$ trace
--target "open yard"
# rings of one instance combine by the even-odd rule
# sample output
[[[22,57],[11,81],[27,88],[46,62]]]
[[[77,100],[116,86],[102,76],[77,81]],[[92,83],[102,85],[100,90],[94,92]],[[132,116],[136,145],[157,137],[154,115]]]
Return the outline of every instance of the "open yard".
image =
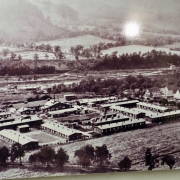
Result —
[[[33,132],[26,133],[26,135],[32,138],[39,140],[39,144],[41,145],[46,144],[56,143],[59,142],[63,142],[66,140],[57,136],[54,136],[45,132],[39,131],[31,131]]]
[[[173,51],[168,49],[170,48],[162,47],[152,47],[148,46],[136,45],[130,45],[128,46],[124,46],[111,48],[106,50],[103,50],[102,53],[103,55],[107,54],[111,55],[110,54],[113,52],[117,51],[118,53],[118,55],[122,55],[124,52],[124,54],[128,53],[128,54],[132,53],[131,54],[135,52],[138,53],[140,51],[142,53],[147,53],[149,51],[150,53],[153,49],[157,51],[165,51],[167,53],[171,52],[172,54],[176,54],[180,55],[180,51]]]

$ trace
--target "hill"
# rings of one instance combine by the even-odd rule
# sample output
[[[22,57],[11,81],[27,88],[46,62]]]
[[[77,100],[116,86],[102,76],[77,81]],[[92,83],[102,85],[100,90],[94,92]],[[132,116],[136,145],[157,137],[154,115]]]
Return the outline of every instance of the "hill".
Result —
[[[53,25],[50,20],[46,19],[45,18],[42,12],[38,7],[27,1],[23,0],[1,0],[0,13],[0,17],[1,21],[0,26],[0,34],[1,40],[7,42],[7,41],[14,42],[21,42],[34,41],[46,39],[51,39],[56,36],[60,37],[60,35],[63,36],[63,35],[69,33]]]

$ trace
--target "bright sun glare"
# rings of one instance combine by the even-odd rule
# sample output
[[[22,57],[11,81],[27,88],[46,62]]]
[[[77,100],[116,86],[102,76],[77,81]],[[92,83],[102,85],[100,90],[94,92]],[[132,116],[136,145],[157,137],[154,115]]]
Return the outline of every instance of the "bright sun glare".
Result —
[[[137,37],[139,35],[140,31],[140,25],[136,22],[127,22],[125,25],[124,30],[125,36],[131,38]]]

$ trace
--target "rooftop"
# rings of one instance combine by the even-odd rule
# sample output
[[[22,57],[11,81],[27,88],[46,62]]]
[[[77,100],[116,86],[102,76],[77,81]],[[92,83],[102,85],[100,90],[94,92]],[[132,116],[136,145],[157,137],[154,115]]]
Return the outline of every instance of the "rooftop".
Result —
[[[112,109],[124,112],[135,115],[137,115],[141,113],[144,113],[138,109],[131,108],[130,110],[130,108],[126,108],[119,106],[111,106],[110,109]]]
[[[106,129],[118,127],[127,125],[139,123],[146,122],[144,119],[138,119],[140,120],[133,119],[131,122],[131,120],[123,122],[114,123],[110,124],[108,124],[97,126],[98,128],[104,130],[102,129]]]
[[[101,107],[105,108],[106,107],[115,106],[119,106],[133,103],[139,103],[139,101],[137,100],[132,100],[130,101],[121,101],[116,103],[112,103],[106,104],[101,105]]]
[[[73,134],[76,133],[81,133],[83,132],[73,129],[71,129],[67,127],[62,125],[63,124],[52,122],[48,122],[43,124],[40,126],[48,128],[55,131],[63,134],[68,136]]]
[[[143,102],[140,102],[136,105],[139,105],[151,108],[164,111],[167,110],[169,110],[169,108],[165,107],[152,104]]]
[[[22,145],[28,144],[30,142],[37,142],[39,141],[30,137],[25,136],[25,135],[13,130],[3,129],[5,130],[0,131],[0,135],[1,135],[9,139],[13,140],[13,141],[18,143]]]

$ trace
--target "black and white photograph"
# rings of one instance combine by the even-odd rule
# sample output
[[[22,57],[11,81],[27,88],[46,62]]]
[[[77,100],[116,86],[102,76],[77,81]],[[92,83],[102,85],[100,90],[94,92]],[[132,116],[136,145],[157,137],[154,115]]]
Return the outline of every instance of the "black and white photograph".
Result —
[[[107,173],[135,172],[165,170],[171,171],[180,168],[180,19],[180,0],[57,0],[0,0],[0,179],[9,179],[85,175]]]

